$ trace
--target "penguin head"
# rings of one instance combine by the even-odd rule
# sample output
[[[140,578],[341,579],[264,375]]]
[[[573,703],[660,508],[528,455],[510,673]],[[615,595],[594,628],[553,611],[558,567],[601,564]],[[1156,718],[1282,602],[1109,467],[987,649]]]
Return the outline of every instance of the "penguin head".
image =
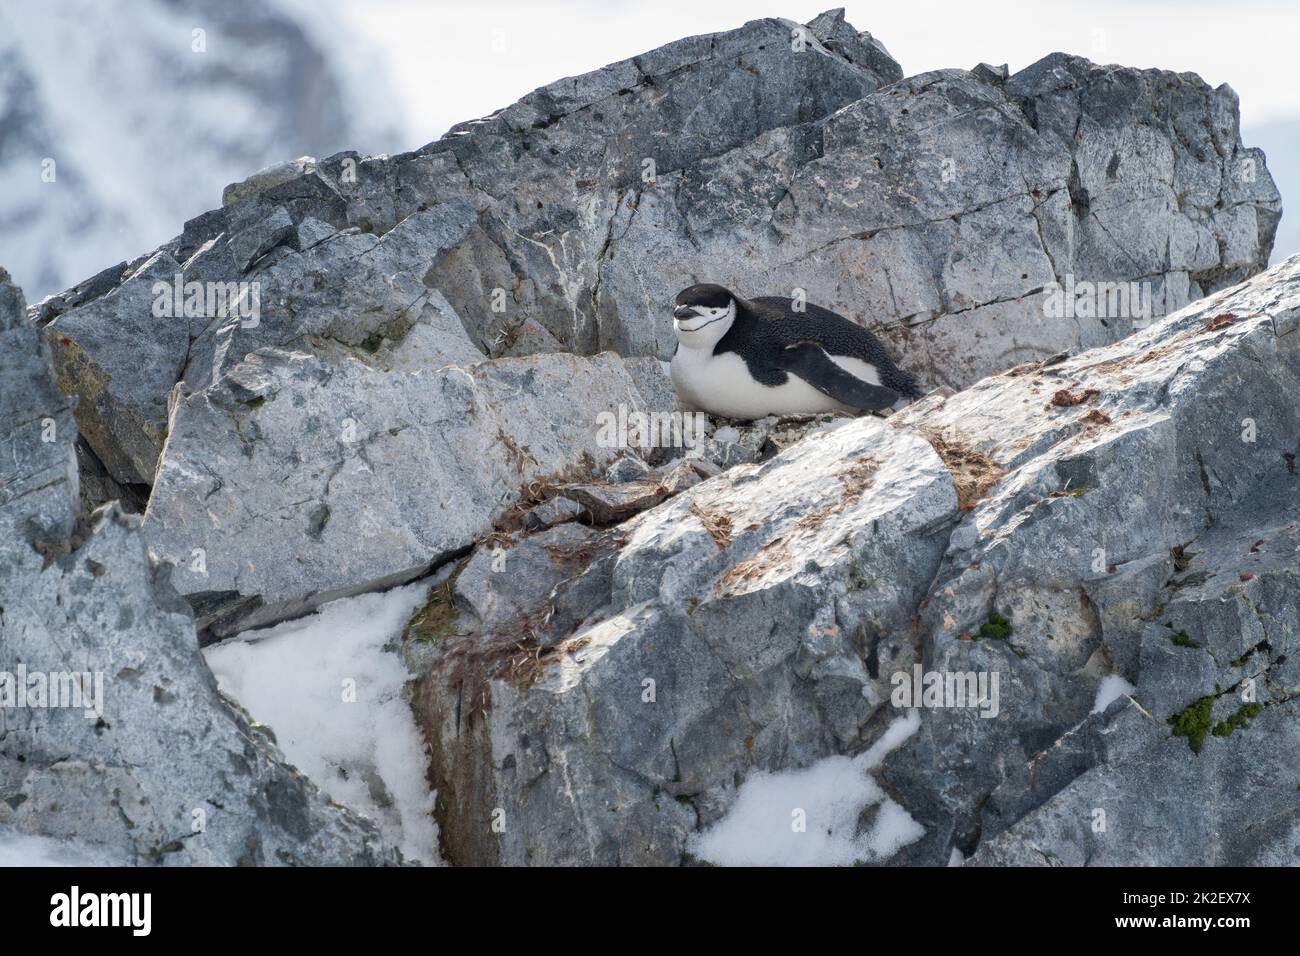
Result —
[[[712,348],[716,343],[730,328],[736,317],[736,297],[725,287],[714,284],[697,284],[684,289],[676,296],[673,317],[674,330],[680,343],[687,348]]]

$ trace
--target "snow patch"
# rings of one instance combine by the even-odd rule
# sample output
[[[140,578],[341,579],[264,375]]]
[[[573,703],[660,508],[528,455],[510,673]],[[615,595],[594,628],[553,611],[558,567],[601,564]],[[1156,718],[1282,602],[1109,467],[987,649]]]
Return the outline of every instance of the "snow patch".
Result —
[[[344,0],[227,0],[198,14],[201,5],[152,0],[115,4],[87,0],[37,4],[0,3],[0,116],[5,117],[4,160],[0,173],[0,259],[32,303],[171,239],[183,221],[220,205],[223,187],[270,163],[305,154],[327,156],[347,147],[376,152],[412,145],[397,129],[405,122],[387,82],[385,57],[367,53],[363,37],[344,20]],[[204,29],[207,52],[195,52],[193,30]],[[54,159],[53,181],[44,181],[46,159]]]
[[[892,751],[920,728],[920,711],[913,710],[892,722],[878,742],[858,757],[831,756],[799,770],[753,774],[741,787],[734,805],[725,817],[707,831],[692,836],[691,851],[702,860],[723,865],[748,866],[829,866],[876,862],[887,859],[904,846],[920,838],[926,831],[898,804],[886,796],[869,773]]]
[[[1101,713],[1115,700],[1122,696],[1129,695],[1135,692],[1135,687],[1118,674],[1110,674],[1103,678],[1098,688],[1092,713]]]
[[[400,655],[390,648],[415,610],[425,601],[431,584],[426,581],[379,593],[332,601],[307,617],[251,632],[206,649],[205,656],[223,692],[237,701],[259,722],[270,727],[287,759],[313,780],[332,799],[373,820],[390,843],[399,847],[406,858],[437,865],[437,828],[431,816],[434,798],[426,781],[427,757],[424,745],[403,690],[410,677]]]
[[[64,840],[52,837],[25,834],[6,828],[0,828],[0,868],[17,867],[97,867],[120,866],[122,862],[112,860],[105,852],[70,840]]]

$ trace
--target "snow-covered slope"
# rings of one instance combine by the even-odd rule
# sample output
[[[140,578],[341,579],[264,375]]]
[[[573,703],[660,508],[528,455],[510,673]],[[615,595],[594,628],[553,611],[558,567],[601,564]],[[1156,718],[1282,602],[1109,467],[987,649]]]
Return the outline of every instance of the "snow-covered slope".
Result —
[[[159,244],[175,233],[177,222],[217,205],[223,186],[273,162],[306,154],[324,156],[346,147],[381,153],[397,148],[400,119],[380,68],[381,60],[341,37],[347,30],[334,2],[308,6],[288,0],[228,0],[218,4],[196,0],[136,0],[129,4],[107,4],[89,0],[53,0],[39,5],[0,0],[0,259],[32,301]]]

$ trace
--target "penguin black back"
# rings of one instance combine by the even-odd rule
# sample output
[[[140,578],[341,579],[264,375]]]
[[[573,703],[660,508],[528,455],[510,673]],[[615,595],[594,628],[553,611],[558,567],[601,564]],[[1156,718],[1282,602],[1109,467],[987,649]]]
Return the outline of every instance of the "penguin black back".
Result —
[[[875,335],[860,325],[830,310],[810,303],[803,305],[803,311],[795,311],[793,300],[781,297],[761,297],[746,300],[736,296],[736,318],[728,332],[717,343],[713,352],[733,351],[742,356],[762,381],[754,366],[763,364],[763,358],[804,342],[814,343],[829,355],[857,359],[877,369],[882,385],[908,398],[919,398],[923,394],[915,376],[897,366],[885,347]],[[784,377],[779,376],[769,384],[778,384]]]

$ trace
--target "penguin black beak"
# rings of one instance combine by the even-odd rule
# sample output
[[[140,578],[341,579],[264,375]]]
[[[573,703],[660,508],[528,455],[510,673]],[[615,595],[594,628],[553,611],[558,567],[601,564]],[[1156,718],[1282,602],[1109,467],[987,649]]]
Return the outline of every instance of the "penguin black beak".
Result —
[[[674,308],[673,312],[674,318],[681,320],[694,317],[699,314],[693,307],[685,305],[679,305]]]

